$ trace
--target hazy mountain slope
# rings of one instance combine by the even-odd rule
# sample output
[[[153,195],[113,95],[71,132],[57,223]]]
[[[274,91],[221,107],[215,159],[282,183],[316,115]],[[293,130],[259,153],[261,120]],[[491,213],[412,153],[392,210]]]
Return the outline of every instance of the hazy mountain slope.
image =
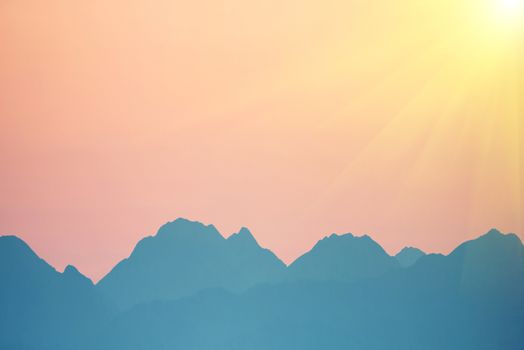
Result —
[[[98,296],[91,281],[82,275],[73,266],[68,266],[63,274],[58,272],[35,254],[22,240],[13,236],[2,236],[0,240],[0,349],[56,349],[84,338],[86,330],[94,330],[111,311],[111,307]]]
[[[423,251],[417,248],[411,247],[405,247],[398,253],[395,256],[401,267],[407,267],[411,266],[420,258],[425,255],[426,255]]]
[[[174,299],[192,294],[207,288],[222,288],[233,291],[242,291],[258,283],[278,280],[285,270],[285,265],[272,253],[268,250],[261,248],[248,230],[244,229],[226,240],[212,225],[207,226],[180,218],[161,227],[156,236],[143,239],[137,245],[129,258],[123,260],[107,275],[98,284],[96,289],[113,300],[123,309],[141,302]]]
[[[183,220],[163,226],[155,238],[142,239],[129,259],[113,271],[125,283],[129,276],[136,277],[120,293],[150,292],[159,286],[170,293],[183,291],[192,295],[168,301],[143,302],[116,314],[100,298],[91,282],[70,265],[62,275],[42,260],[22,241],[14,237],[0,237],[0,349],[129,349],[196,349],[200,350],[281,349],[382,349],[521,350],[524,343],[524,247],[518,237],[493,230],[477,239],[463,243],[447,256],[435,254],[423,255],[410,267],[400,268],[396,259],[387,255],[380,246],[368,237],[332,236],[321,241],[289,268],[288,272],[298,274],[276,283],[255,285],[251,271],[261,280],[281,278],[285,267],[271,252],[260,248],[246,228],[226,240],[213,227]],[[246,289],[250,283],[254,285],[240,294],[224,290]],[[189,285],[189,290],[180,289],[181,280]],[[135,289],[139,283],[147,284],[144,289]]]
[[[503,234],[496,230],[493,230],[477,239],[463,243],[450,254],[448,259],[452,261],[459,277],[458,286],[461,293],[470,297],[481,296],[490,298],[497,296],[500,290],[505,290],[505,298],[517,298],[524,302],[524,247],[518,237],[513,234]]]
[[[289,266],[287,276],[289,280],[307,280],[311,281],[334,280],[352,282],[378,277],[389,271],[399,268],[399,264],[395,258],[388,255],[380,245],[379,245],[368,236],[356,237],[350,234],[340,235],[334,234],[319,241],[311,250],[300,257]]]
[[[488,350],[503,349],[520,350],[524,341],[524,304],[521,297],[516,295],[510,282],[524,280],[519,267],[522,245],[514,236],[490,233],[476,240],[465,243],[448,256],[430,255],[423,257],[410,268],[392,270],[377,278],[354,283],[329,281],[285,283],[255,287],[238,296],[219,290],[211,290],[172,302],[158,302],[139,305],[122,314],[102,333],[97,335],[88,346],[100,349],[153,349],[172,348],[195,349],[332,349],[455,349]],[[492,270],[481,279],[484,284],[495,277],[498,283],[491,290],[488,298],[474,296],[485,295],[484,285],[476,282],[463,289],[462,280]],[[463,268],[481,256],[486,256],[487,262],[482,262],[475,268]],[[505,269],[513,272],[498,276]]]

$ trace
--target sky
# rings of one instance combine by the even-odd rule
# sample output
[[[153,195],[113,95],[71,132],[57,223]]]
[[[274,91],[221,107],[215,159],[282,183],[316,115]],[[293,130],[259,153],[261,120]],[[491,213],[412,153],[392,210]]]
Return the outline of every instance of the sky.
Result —
[[[69,263],[97,281],[130,252],[140,238],[154,234],[163,223],[182,217],[215,225],[226,238],[246,225],[260,242],[288,263],[311,248],[317,240],[331,233],[369,234],[392,255],[405,246],[415,246],[429,252],[448,253],[463,241],[487,232],[492,227],[524,237],[524,4],[518,0],[290,0],[198,0],[192,1],[168,0],[2,0],[0,8],[0,235],[14,234],[25,240],[40,256],[61,271]]]

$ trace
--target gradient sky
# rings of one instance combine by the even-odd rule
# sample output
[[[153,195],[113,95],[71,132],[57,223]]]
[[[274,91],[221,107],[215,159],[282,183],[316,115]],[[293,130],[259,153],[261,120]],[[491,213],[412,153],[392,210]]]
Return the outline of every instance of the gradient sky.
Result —
[[[459,243],[495,227],[524,236],[524,168],[524,7],[513,0],[302,0],[226,1],[108,0],[2,0],[0,8],[0,234],[16,234],[28,242],[37,253],[60,270],[70,262],[96,281],[129,252],[142,236],[154,234],[160,225],[179,216],[214,224],[226,236],[247,225],[261,243],[289,263],[327,233],[370,234],[392,254],[407,244],[432,252],[448,252]]]

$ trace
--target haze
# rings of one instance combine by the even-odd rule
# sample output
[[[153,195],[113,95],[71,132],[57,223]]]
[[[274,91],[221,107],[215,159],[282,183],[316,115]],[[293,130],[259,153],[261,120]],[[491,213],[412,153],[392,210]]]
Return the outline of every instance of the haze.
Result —
[[[247,225],[261,244],[288,263],[312,247],[316,241],[331,232],[369,234],[392,254],[409,244],[430,252],[447,252],[461,242],[495,228],[523,235],[524,40],[521,26],[496,26],[476,1],[355,0],[301,1],[153,1],[3,0],[0,9],[0,234],[16,234],[30,244],[38,254],[61,270],[69,262],[97,281],[119,260],[127,256],[140,237],[154,234],[159,226],[180,216],[216,225],[225,237]]]

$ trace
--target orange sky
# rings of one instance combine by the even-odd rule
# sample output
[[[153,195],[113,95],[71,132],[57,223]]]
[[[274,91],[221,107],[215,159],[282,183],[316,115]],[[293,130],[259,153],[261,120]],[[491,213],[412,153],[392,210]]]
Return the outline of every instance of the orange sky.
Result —
[[[369,234],[393,254],[406,244],[437,252],[447,252],[461,242],[495,227],[523,235],[524,85],[524,10],[502,8],[502,0],[384,0],[218,1],[117,0],[109,1],[49,0],[2,0],[0,10],[0,234],[16,234],[28,242],[41,256],[59,269],[71,262],[96,281],[129,252],[139,238],[154,233],[160,225],[179,216],[214,224],[226,236],[247,225],[261,243],[289,262],[331,232]]]

